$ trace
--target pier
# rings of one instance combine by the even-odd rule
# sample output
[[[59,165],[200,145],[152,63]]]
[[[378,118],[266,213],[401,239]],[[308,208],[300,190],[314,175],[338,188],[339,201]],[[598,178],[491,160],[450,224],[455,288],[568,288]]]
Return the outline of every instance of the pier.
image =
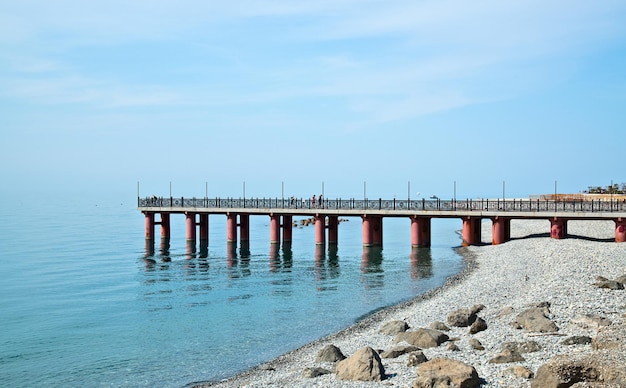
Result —
[[[313,217],[315,230],[315,245],[337,245],[339,229],[339,217],[360,217],[362,221],[362,241],[364,247],[376,246],[383,247],[383,219],[389,217],[406,218],[410,233],[412,247],[431,247],[431,220],[435,218],[455,218],[460,220],[462,225],[462,242],[464,246],[481,244],[481,230],[484,218],[492,221],[492,245],[501,244],[510,240],[511,219],[544,219],[551,238],[560,239],[567,237],[567,222],[571,220],[611,220],[615,224],[615,242],[626,242],[626,199],[609,200],[573,200],[565,201],[542,199],[519,199],[413,200],[325,199],[318,201],[297,199],[237,198],[212,198],[138,197],[138,210],[145,215],[145,239],[154,242],[156,225],[160,225],[161,238],[170,239],[170,216],[175,213],[186,217],[186,240],[193,245],[199,238],[201,246],[208,244],[210,214],[226,216],[227,241],[233,243],[250,241],[250,216],[262,216],[269,217],[270,232],[268,237],[271,244],[290,243],[292,238],[293,216]]]

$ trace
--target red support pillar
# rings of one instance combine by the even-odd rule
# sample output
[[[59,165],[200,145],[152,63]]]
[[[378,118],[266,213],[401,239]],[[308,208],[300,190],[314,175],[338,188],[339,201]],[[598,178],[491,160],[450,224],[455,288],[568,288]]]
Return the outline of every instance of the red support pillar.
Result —
[[[462,246],[477,245],[481,243],[481,218],[477,217],[463,217],[462,240]]]
[[[186,217],[186,237],[187,241],[195,241],[196,239],[196,220],[195,213],[191,212],[187,212],[185,213]]]
[[[328,239],[329,245],[337,245],[338,241],[338,216],[328,216]]]
[[[144,212],[145,218],[145,239],[148,240],[154,240],[154,235],[155,217],[155,213],[153,212]]]
[[[411,218],[411,239],[412,247],[431,247],[431,217],[419,217],[415,216]]]
[[[616,224],[615,239],[616,242],[626,242],[626,219],[619,218],[614,220],[615,224]]]
[[[199,215],[199,225],[200,241],[207,242],[208,242],[209,236],[209,214],[207,213],[202,213],[200,214]]]
[[[280,242],[280,216],[278,215],[271,214],[270,217],[270,243],[273,244],[279,244]]]
[[[363,215],[362,218],[362,232],[363,246],[365,247],[374,245],[373,244],[373,239],[372,220],[371,216]]]
[[[379,216],[373,218],[373,244],[376,246],[382,246],[383,244],[383,217]]]
[[[326,215],[322,215],[316,214],[315,217],[315,235],[316,245],[325,245],[325,240],[326,240],[325,236],[326,222],[325,224],[326,219]]]
[[[235,213],[227,213],[227,242],[236,242],[237,240],[237,214]]]
[[[168,213],[162,212],[161,214],[160,212],[161,222],[161,238],[164,238],[169,239],[170,237],[170,213]]]
[[[558,218],[554,217],[556,218],[550,219],[551,225],[550,233],[550,237],[554,239],[564,239],[567,235],[567,220],[562,218]]]
[[[283,215],[282,220],[283,226],[282,224],[283,234],[283,243],[291,243],[292,241],[292,233],[293,229],[292,222],[292,215]]]
[[[497,245],[506,242],[510,239],[510,219],[501,217],[493,217],[492,220],[492,244]]]
[[[249,214],[239,214],[239,223],[240,239],[242,243],[245,242],[249,242]]]

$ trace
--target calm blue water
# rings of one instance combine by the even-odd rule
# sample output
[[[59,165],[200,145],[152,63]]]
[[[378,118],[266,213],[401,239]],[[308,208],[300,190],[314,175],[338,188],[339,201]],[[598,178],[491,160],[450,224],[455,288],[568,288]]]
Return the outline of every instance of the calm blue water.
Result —
[[[108,198],[61,198],[5,199],[0,210],[0,256],[3,260],[0,281],[0,380],[3,386],[182,386],[193,381],[222,379],[352,324],[359,317],[381,307],[397,303],[436,287],[462,267],[461,259],[452,249],[461,243],[455,230],[461,227],[459,220],[432,220],[432,247],[411,255],[409,219],[384,219],[384,249],[365,254],[361,245],[361,220],[353,217],[340,224],[338,251],[316,251],[313,227],[294,229],[291,249],[272,252],[269,243],[269,216],[251,216],[250,252],[227,249],[225,216],[210,216],[209,250],[189,252],[184,235],[184,215],[172,215],[170,247],[162,247],[158,238],[153,251],[144,243],[144,216],[136,210],[136,198],[112,196]]]

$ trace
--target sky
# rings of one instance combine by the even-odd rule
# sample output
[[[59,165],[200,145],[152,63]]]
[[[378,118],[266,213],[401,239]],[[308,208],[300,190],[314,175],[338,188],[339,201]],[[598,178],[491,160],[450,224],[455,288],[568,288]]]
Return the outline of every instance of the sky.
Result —
[[[132,197],[139,195],[234,197],[306,197],[323,192],[326,198],[428,198],[527,197],[533,194],[579,192],[589,187],[625,182],[626,77],[626,1],[579,1],[343,0],[293,1],[149,0],[38,1],[24,0],[0,2],[0,192],[115,192]]]

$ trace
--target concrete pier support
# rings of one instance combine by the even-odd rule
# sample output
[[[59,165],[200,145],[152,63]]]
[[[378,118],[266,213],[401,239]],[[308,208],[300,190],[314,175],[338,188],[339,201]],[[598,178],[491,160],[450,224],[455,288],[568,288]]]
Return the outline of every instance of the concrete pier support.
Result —
[[[431,217],[417,217],[415,216],[411,218],[411,241],[412,247],[431,247]]]
[[[154,240],[154,235],[155,217],[155,213],[153,212],[146,212],[144,213],[145,217],[145,239],[148,240]]]
[[[462,238],[462,246],[477,245],[481,243],[481,221],[482,221],[480,217],[463,217]]]
[[[237,242],[237,214],[235,213],[227,213],[227,242],[231,242],[233,243]]]
[[[363,221],[362,224],[363,246],[382,246],[383,236],[382,217],[376,216],[365,215],[361,217]]]
[[[243,243],[241,244],[249,242],[249,218],[250,218],[249,214],[239,214],[239,223],[240,241]]]
[[[550,233],[550,237],[554,239],[564,239],[567,235],[567,220],[562,218],[555,218],[550,219],[551,224]]]
[[[326,216],[317,214],[315,216],[315,237],[316,245],[325,245],[326,239],[325,233],[326,227]]]
[[[283,239],[283,243],[291,243],[292,241],[292,236],[293,226],[292,224],[293,220],[293,216],[291,215],[283,215],[282,218]]]
[[[200,213],[202,214],[199,214],[199,234],[200,234],[199,238],[201,242],[201,245],[205,245],[202,243],[208,242],[209,236],[209,215],[204,213]]]
[[[280,215],[271,214],[270,217],[270,243],[273,244],[279,244],[280,242]]]
[[[196,220],[195,213],[191,212],[187,212],[185,213],[186,219],[186,239],[188,242],[193,241],[195,242],[196,238]]]
[[[618,242],[626,242],[626,219],[619,218],[614,220],[616,226],[615,235],[615,241]]]
[[[338,241],[338,223],[339,225],[338,216],[328,216],[328,240],[329,246],[332,245],[337,245]]]
[[[161,228],[161,238],[164,238],[169,239],[170,237],[170,213],[162,212],[161,214],[160,212],[161,222],[160,221]]]
[[[493,217],[492,220],[492,244],[495,245],[501,244],[510,240],[510,219],[503,217]]]

